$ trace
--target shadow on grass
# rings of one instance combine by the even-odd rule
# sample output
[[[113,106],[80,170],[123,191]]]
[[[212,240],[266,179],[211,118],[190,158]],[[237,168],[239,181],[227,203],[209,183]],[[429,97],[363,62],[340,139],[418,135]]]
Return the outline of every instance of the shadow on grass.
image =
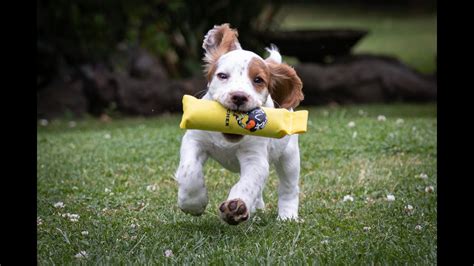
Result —
[[[275,211],[257,211],[251,218],[249,221],[236,225],[230,225],[221,220],[217,215],[214,215],[207,212],[203,216],[196,217],[184,214],[179,214],[180,219],[170,223],[160,224],[159,226],[166,231],[179,231],[180,235],[184,235],[191,238],[197,234],[200,234],[208,236],[216,236],[221,234],[232,235],[244,235],[252,231],[266,228],[266,227],[284,223],[277,220],[277,215]]]

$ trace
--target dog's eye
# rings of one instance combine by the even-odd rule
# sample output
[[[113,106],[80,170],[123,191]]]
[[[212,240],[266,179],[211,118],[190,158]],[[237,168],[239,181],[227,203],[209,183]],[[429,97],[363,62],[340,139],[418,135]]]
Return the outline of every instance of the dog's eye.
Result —
[[[257,78],[254,78],[253,82],[257,84],[263,83],[265,81],[261,78],[259,77],[255,77]]]
[[[228,79],[228,75],[224,73],[219,73],[218,72],[217,77],[222,80]]]

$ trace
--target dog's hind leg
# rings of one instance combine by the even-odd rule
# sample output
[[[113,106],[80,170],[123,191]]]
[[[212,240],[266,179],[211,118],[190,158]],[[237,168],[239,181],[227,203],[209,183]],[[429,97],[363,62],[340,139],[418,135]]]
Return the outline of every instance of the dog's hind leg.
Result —
[[[300,160],[300,158],[298,143],[298,135],[292,135],[290,142],[279,159],[275,164],[277,173],[279,177],[278,200],[278,218],[282,220],[293,219],[298,219],[299,191]]]

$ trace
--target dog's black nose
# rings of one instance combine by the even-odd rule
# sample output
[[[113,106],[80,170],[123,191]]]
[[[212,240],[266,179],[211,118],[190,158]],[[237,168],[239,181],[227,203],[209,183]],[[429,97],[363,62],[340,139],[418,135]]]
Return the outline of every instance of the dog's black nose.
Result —
[[[240,106],[244,104],[248,101],[248,97],[245,93],[239,92],[235,92],[231,94],[231,100],[235,105]]]

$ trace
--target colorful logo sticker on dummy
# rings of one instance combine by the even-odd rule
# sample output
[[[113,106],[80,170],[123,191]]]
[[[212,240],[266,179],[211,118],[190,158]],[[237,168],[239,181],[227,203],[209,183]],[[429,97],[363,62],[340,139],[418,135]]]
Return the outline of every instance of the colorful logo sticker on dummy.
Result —
[[[239,126],[252,132],[259,130],[264,128],[267,122],[267,117],[264,111],[260,108],[257,108],[252,110],[245,113],[239,112],[234,112],[233,114],[236,119]],[[246,117],[247,121],[243,122]]]

